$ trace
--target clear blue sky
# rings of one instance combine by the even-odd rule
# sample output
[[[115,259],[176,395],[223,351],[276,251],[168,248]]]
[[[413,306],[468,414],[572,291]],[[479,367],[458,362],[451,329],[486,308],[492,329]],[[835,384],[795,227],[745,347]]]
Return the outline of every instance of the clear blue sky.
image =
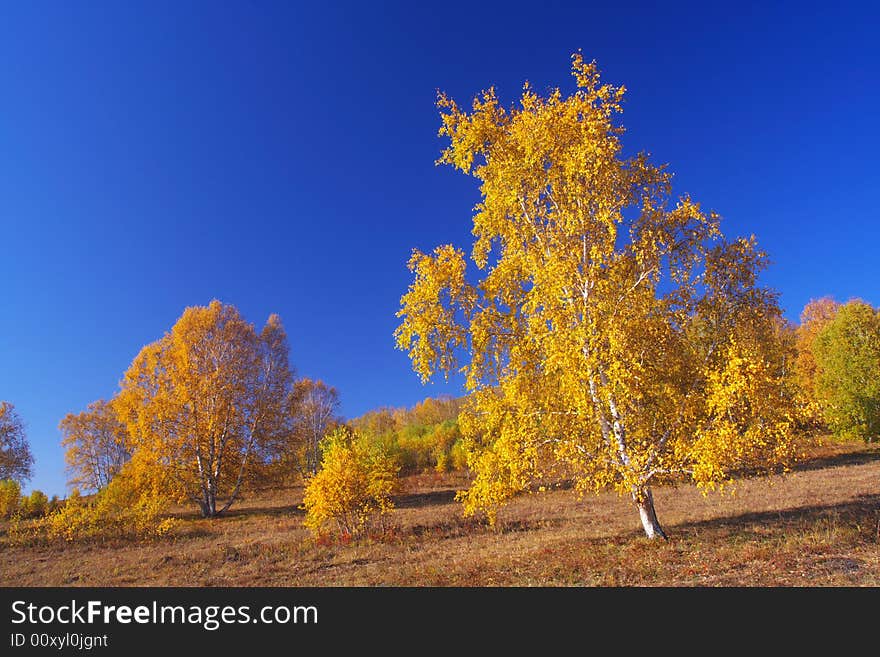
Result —
[[[160,337],[188,305],[204,305],[214,298],[235,304],[256,325],[277,311],[287,327],[298,373],[323,379],[339,387],[346,417],[383,405],[410,405],[424,397],[458,389],[438,384],[423,388],[392,340],[399,299],[410,281],[405,265],[411,250],[451,241],[467,248],[472,206],[478,201],[476,181],[433,164],[442,146],[434,100],[437,87],[463,102],[491,84],[511,103],[527,78],[540,90],[557,85],[570,90],[569,55],[577,49],[597,60],[606,80],[628,86],[625,148],[648,151],[676,172],[676,186],[722,214],[728,235],[755,233],[774,261],[763,280],[779,290],[787,316],[794,320],[807,300],[828,294],[880,304],[878,190],[880,67],[876,3],[526,3],[361,3],[354,5],[281,2],[55,2],[4,3],[0,15],[0,398],[13,402],[25,421],[37,468],[30,485],[52,494],[66,492],[58,420],[97,398],[113,396],[119,379],[141,346]]]

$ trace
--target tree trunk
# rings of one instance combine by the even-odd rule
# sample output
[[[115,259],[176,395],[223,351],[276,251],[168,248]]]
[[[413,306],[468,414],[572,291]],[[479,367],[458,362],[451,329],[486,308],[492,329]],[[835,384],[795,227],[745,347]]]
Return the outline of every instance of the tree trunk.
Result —
[[[660,538],[667,540],[668,538],[659,523],[655,510],[651,490],[647,485],[638,490],[633,491],[633,498],[638,508],[641,520],[646,536],[650,539]]]
[[[203,495],[203,499],[199,500],[199,504],[202,516],[205,518],[212,518],[218,515],[216,508],[216,496],[211,490],[206,490]]]

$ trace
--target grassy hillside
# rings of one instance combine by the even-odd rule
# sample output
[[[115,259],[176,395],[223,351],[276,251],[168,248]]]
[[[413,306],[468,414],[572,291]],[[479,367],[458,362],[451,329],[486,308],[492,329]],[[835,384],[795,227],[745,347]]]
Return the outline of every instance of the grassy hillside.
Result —
[[[519,497],[501,513],[498,530],[472,519],[463,519],[453,495],[466,481],[460,473],[410,475],[385,535],[343,545],[317,543],[302,526],[301,488],[286,489],[243,501],[226,519],[206,520],[186,514],[178,536],[144,543],[125,542],[24,547],[9,544],[5,525],[0,526],[0,584],[29,586],[62,585],[323,586],[414,585],[467,586],[523,585],[628,586],[879,586],[880,577],[880,448],[851,444],[818,448],[798,470],[788,476],[741,481],[734,495],[702,495],[689,485],[656,489],[657,512],[671,538],[669,542],[645,540],[632,504],[612,493],[578,499],[567,489]]]

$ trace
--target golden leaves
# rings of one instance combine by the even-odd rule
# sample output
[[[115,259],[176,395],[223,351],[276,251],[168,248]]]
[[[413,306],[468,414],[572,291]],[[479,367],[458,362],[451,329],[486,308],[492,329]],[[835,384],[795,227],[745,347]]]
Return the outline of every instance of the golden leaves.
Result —
[[[454,369],[457,363],[456,349],[466,347],[467,337],[461,321],[473,311],[474,291],[465,279],[465,262],[463,253],[450,245],[436,247],[431,257],[415,249],[409,261],[409,268],[415,275],[415,280],[401,300],[402,309],[396,314],[404,320],[395,332],[396,343],[399,349],[408,350],[415,370],[426,382],[432,373],[439,370],[447,374]]]
[[[473,217],[472,259],[482,278],[468,285],[463,253],[448,244],[427,255],[415,251],[409,265],[415,280],[401,300],[396,346],[407,351],[421,379],[461,367],[472,395],[460,422],[470,445],[474,484],[460,496],[468,513],[482,508],[492,515],[504,500],[554,469],[564,469],[582,491],[610,485],[644,500],[647,482],[689,474],[701,483],[717,482],[749,459],[769,465],[788,459],[791,392],[780,373],[788,348],[778,332],[780,313],[773,293],[758,286],[757,275],[767,260],[753,238],[724,241],[715,212],[706,212],[687,195],[671,200],[671,173],[645,156],[621,157],[619,115],[625,87],[602,83],[597,66],[577,53],[571,58],[576,90],[567,97],[557,88],[542,97],[526,82],[518,106],[501,109],[494,88],[475,98],[469,113],[441,93],[441,135],[450,139],[439,160],[479,179],[482,198]]]
[[[323,443],[321,469],[306,482],[303,505],[306,511],[304,525],[319,534],[329,524],[335,524],[340,532],[349,536],[356,535],[363,531],[373,518],[390,513],[394,508],[391,495],[397,490],[399,465],[382,451],[371,449],[367,442],[345,428],[340,428],[328,436]]]
[[[216,499],[224,496],[230,504],[234,500],[252,464],[251,453],[269,440],[284,421],[284,407],[291,385],[285,333],[277,316],[272,316],[260,335],[243,319],[235,307],[215,300],[206,307],[188,307],[169,332],[159,340],[143,348],[126,372],[114,405],[141,463],[174,474],[167,481],[172,496],[199,501],[204,515],[216,515]]]

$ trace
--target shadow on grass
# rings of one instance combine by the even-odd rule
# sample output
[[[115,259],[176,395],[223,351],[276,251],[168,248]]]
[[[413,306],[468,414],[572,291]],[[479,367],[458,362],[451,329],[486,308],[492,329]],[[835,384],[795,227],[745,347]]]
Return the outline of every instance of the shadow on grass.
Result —
[[[401,494],[392,498],[396,508],[405,508],[426,507],[450,504],[455,501],[456,490],[438,490],[426,492]]]
[[[807,522],[832,514],[870,516],[877,523],[876,513],[880,513],[880,494],[859,502],[849,502],[836,505],[792,508],[780,512],[774,511],[748,513],[733,517],[723,517],[683,524],[664,526],[672,536],[676,530],[741,527],[751,523],[771,524],[782,522]],[[807,471],[866,464],[880,462],[880,448],[867,447],[856,451],[812,457],[794,466],[792,471]],[[438,490],[400,494],[393,497],[394,506],[399,509],[414,508],[426,508],[454,504],[457,489],[447,488]],[[234,506],[215,520],[262,515],[277,517],[303,517],[305,512],[299,505],[282,504],[240,507]],[[535,523],[516,520],[499,522],[501,532],[514,532],[533,531],[547,526],[547,520]],[[198,520],[202,518],[196,510],[175,512],[172,517],[189,520]],[[573,481],[564,479],[549,483],[548,487],[558,490],[573,489]],[[743,470],[736,474],[743,478],[759,478],[767,474]],[[640,531],[620,533],[617,538],[630,538],[643,535]],[[667,483],[672,486],[687,485],[686,481],[676,481]],[[660,513],[662,523],[662,508],[657,508]]]
[[[288,505],[270,506],[261,506],[237,508],[233,506],[218,518],[221,519],[254,515],[283,516],[301,517],[305,515],[305,511],[297,505]]]
[[[701,520],[678,523],[663,523],[662,508],[658,508],[661,522],[672,544],[679,540],[695,539],[713,542],[733,537],[737,537],[748,540],[757,538],[776,538],[801,532],[839,528],[857,531],[857,542],[880,543],[880,494],[862,494],[851,500],[834,504],[802,506],[783,509],[750,512]],[[495,530],[500,534],[527,532],[535,532],[560,526],[568,521],[562,517],[546,517],[539,520],[511,519],[500,521]],[[639,527],[628,530],[619,530],[600,535],[582,539],[584,545],[605,545],[609,544],[625,545],[635,540],[647,538]],[[423,532],[445,530],[450,536],[461,532],[449,531],[450,527],[443,525],[438,527],[422,528]],[[494,531],[483,523],[470,524],[471,530]]]
[[[225,519],[238,518],[261,515],[266,515],[276,517],[283,516],[300,517],[305,515],[305,511],[294,505],[286,504],[288,505],[240,507],[233,506],[225,512],[213,518],[205,518],[196,510],[182,510],[169,513],[169,517],[180,520],[195,521],[221,521]]]
[[[818,470],[833,467],[840,467],[858,465],[863,465],[880,461],[880,449],[874,448],[867,448],[863,450],[852,452],[846,452],[838,454],[825,456],[819,456],[807,459],[798,464],[793,467],[793,471],[803,471]]]
[[[858,528],[865,538],[872,538],[875,542],[880,540],[880,494],[863,494],[852,500],[835,504],[802,506],[778,510],[749,512],[735,515],[669,525],[665,527],[672,540],[682,533],[720,532],[730,534],[738,533],[744,535],[753,534],[753,528],[758,525],[774,534],[790,532],[793,527],[808,529],[825,521],[831,521],[836,525]]]

